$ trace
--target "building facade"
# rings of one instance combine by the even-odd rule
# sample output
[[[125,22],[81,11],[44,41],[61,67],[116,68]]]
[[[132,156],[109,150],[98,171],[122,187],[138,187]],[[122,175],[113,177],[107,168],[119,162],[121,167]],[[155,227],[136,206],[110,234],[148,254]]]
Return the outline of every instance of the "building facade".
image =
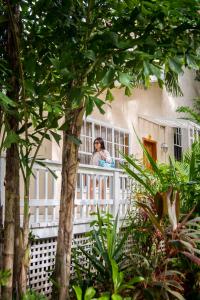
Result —
[[[137,88],[133,90],[130,97],[125,96],[123,89],[115,89],[112,91],[115,101],[104,105],[105,114],[101,114],[96,108],[91,116],[85,119],[81,134],[81,143],[79,154],[81,163],[85,164],[89,164],[93,149],[93,142],[95,138],[100,136],[104,139],[106,147],[118,166],[121,157],[120,153],[131,154],[138,158],[142,158],[142,150],[137,140],[136,133],[144,143],[146,147],[155,159],[160,162],[167,162],[169,157],[175,157],[175,159],[180,160],[184,151],[190,147],[192,143],[200,134],[200,127],[192,122],[183,119],[183,114],[176,112],[177,108],[181,106],[193,106],[193,99],[200,95],[200,86],[199,82],[195,80],[195,75],[187,70],[184,75],[180,80],[183,96],[175,97],[169,94],[165,89],[161,90],[156,82],[152,82],[151,87],[146,90],[142,88]],[[43,149],[45,157],[57,161],[61,161],[61,153],[62,149],[53,141],[51,147],[47,146],[48,150],[45,155],[45,146]],[[102,95],[103,100],[106,95]]]

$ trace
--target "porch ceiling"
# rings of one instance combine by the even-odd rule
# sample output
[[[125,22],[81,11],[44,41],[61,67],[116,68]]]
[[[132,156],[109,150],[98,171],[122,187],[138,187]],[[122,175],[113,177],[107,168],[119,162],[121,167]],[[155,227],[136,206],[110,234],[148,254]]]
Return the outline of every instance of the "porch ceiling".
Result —
[[[168,118],[158,117],[154,117],[143,115],[139,115],[139,118],[141,118],[150,122],[157,124],[161,126],[167,127],[178,128],[176,127],[183,128],[188,128],[190,126],[194,126],[199,129],[200,129],[200,126],[197,124],[189,120],[184,119]]]

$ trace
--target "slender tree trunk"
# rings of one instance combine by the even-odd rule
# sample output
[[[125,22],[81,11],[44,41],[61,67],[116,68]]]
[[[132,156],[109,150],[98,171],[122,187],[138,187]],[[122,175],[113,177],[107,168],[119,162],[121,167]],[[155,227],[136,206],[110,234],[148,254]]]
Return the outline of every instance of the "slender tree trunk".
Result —
[[[26,187],[25,188],[24,207],[24,209],[23,226],[21,244],[21,251],[20,249],[21,256],[20,265],[19,284],[19,293],[21,296],[26,292],[27,284],[27,278],[29,266],[30,256],[30,252],[29,233],[29,183],[27,182],[24,184],[28,186]],[[29,180],[27,176],[26,180]]]
[[[18,281],[19,283],[20,262],[21,257],[20,252],[21,233],[20,226],[20,199],[17,199],[19,200],[15,202],[15,236],[14,253],[15,253],[14,258],[14,269],[13,280],[13,284],[14,292],[16,300],[19,300],[19,286]],[[18,189],[18,194],[20,193]],[[18,188],[19,190],[19,186],[18,184]]]
[[[13,278],[14,251],[15,241],[15,203],[19,201],[19,166],[17,144],[12,144],[10,148],[6,152],[6,165],[5,188],[5,211],[4,234],[4,238],[3,261],[3,270],[11,270],[11,275],[5,286],[2,289],[2,299],[7,300],[12,300]],[[17,129],[17,125],[12,118],[13,126]]]
[[[81,109],[75,113],[75,115],[73,124],[71,124],[71,128],[63,134],[63,141],[62,164],[62,174],[61,197],[60,202],[59,225],[58,238],[57,243],[56,262],[55,266],[54,279],[59,288],[57,288],[54,286],[52,299],[56,299],[63,300],[69,299],[69,285],[70,275],[71,255],[71,251],[73,228],[74,202],[76,182],[77,177],[78,159],[78,146],[68,137],[73,135],[74,137],[79,138],[81,129],[84,111],[85,110]],[[68,120],[66,117],[66,123]]]
[[[12,300],[13,280],[14,251],[15,249],[15,232],[16,223],[19,227],[19,220],[15,219],[16,215],[15,213],[16,205],[19,205],[19,169],[18,148],[17,144],[13,143],[6,151],[6,163],[5,186],[5,210],[4,233],[3,258],[3,270],[11,270],[11,275],[5,286],[2,289],[2,299],[7,300]],[[8,93],[8,96],[16,101],[19,99],[19,94],[18,57],[17,53],[16,48],[15,38],[13,34],[13,28],[12,20],[9,18],[7,34],[8,37],[6,47],[7,45],[7,53],[10,67],[12,71],[12,75],[10,79],[10,83],[11,89]],[[18,129],[18,119],[17,112],[16,108],[12,115],[7,115],[6,117],[9,128],[15,133]],[[19,10],[17,5],[12,5],[13,18],[15,19],[16,24],[18,24],[19,18]]]

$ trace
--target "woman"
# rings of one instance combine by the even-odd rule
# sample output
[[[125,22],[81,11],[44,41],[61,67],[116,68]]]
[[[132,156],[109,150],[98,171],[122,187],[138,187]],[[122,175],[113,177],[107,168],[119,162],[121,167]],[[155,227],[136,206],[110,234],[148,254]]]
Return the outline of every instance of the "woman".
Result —
[[[104,149],[106,148],[105,147],[103,139],[100,137],[99,137],[94,140],[94,149],[93,154],[91,158],[90,164],[93,165],[99,166],[99,161],[102,160],[106,161],[108,163],[112,163],[112,160],[110,155],[108,151]]]
[[[103,160],[108,163],[112,163],[112,159],[109,152],[106,149],[105,151],[105,147],[103,139],[100,137],[99,137],[94,140],[94,149],[93,154],[91,158],[90,164],[92,165],[99,166],[99,161],[102,160]],[[95,183],[94,182],[92,178],[91,177],[90,186],[90,199],[95,199],[95,192],[96,188],[100,183],[101,196],[101,200],[105,199],[106,197],[106,191],[104,191],[104,182],[102,177],[99,182],[98,178],[97,180],[96,178]],[[91,208],[93,209],[93,205]]]

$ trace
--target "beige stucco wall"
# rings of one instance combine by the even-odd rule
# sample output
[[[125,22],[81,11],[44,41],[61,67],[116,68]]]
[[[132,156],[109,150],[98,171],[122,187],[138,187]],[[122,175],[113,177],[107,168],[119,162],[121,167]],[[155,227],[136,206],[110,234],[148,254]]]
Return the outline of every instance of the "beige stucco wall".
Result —
[[[139,158],[141,155],[141,149],[137,141],[133,128],[133,125],[140,138],[152,136],[150,137],[157,142],[157,155],[159,161],[166,161],[169,155],[173,155],[173,129],[156,125],[152,123],[139,118],[140,114],[151,117],[175,118],[181,116],[176,112],[177,106],[186,105],[192,106],[192,100],[199,94],[200,96],[200,83],[194,80],[194,74],[188,71],[186,71],[184,75],[180,80],[180,84],[184,95],[180,97],[174,97],[168,94],[165,89],[160,89],[157,83],[152,83],[151,87],[147,90],[140,88],[134,89],[130,97],[125,96],[123,89],[116,89],[112,91],[115,99],[111,104],[107,104],[104,108],[106,114],[102,115],[96,108],[91,117],[109,124],[110,125],[127,129],[130,131],[131,141],[131,152]],[[61,150],[53,141],[52,148],[52,160],[61,160]],[[167,154],[163,153],[161,150],[161,143],[166,142],[169,146]],[[106,95],[102,95],[103,100]]]

